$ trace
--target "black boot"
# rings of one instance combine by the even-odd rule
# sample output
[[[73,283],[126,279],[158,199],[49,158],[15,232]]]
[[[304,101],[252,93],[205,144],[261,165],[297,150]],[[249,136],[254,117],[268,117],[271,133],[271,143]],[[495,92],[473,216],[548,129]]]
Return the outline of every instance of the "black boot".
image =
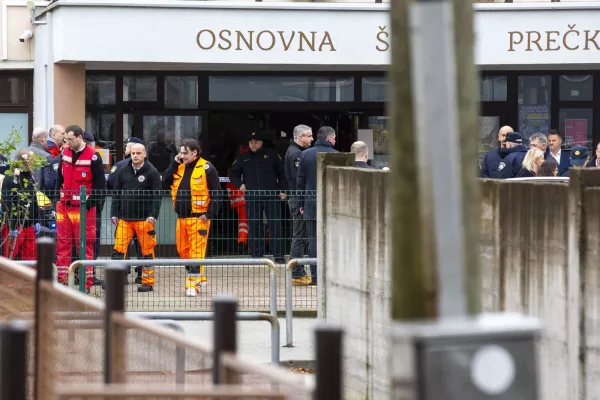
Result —
[[[153,286],[147,284],[143,284],[139,286],[137,290],[139,291],[137,292],[152,292],[153,290]]]

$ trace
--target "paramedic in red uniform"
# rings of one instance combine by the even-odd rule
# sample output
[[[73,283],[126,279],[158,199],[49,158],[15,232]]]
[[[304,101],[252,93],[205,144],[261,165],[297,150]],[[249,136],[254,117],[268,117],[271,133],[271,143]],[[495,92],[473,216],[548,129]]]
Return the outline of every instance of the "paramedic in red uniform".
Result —
[[[86,242],[85,247],[87,260],[94,260],[94,244],[96,236],[96,209],[101,200],[102,192],[105,188],[104,166],[100,155],[90,146],[83,141],[83,129],[76,125],[70,125],[65,130],[65,139],[66,143],[58,169],[57,184],[56,188],[60,191],[60,199],[57,204],[56,209],[57,239],[57,266],[59,282],[67,284],[67,275],[73,244],[79,249],[80,243],[80,187],[86,185]],[[88,291],[94,282],[93,267],[86,267],[86,290]]]

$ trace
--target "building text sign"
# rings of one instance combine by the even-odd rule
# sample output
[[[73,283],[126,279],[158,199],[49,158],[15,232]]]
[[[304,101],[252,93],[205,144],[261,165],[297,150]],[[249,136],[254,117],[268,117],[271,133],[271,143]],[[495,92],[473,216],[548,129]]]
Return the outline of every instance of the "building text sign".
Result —
[[[233,65],[305,65],[381,67],[389,65],[391,52],[389,16],[387,10],[314,10],[282,8],[264,9],[208,8],[95,7],[61,6],[52,11],[53,58],[56,62],[159,63]],[[600,64],[600,10],[562,10],[526,10],[498,11],[480,10],[475,12],[475,61],[480,66],[564,64]],[[72,29],[79,26],[77,35],[72,35]]]

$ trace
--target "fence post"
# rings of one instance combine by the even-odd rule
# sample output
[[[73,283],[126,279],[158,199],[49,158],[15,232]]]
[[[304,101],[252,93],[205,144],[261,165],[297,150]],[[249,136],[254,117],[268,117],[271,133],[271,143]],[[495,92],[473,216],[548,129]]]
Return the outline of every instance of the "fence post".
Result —
[[[54,239],[47,237],[42,237],[37,240],[37,267],[36,284],[35,307],[35,327],[34,332],[35,342],[34,369],[35,367],[34,392],[34,398],[40,400],[52,399],[54,395],[54,376],[53,369],[48,366],[53,366],[54,348],[54,334],[52,314],[53,312],[53,304],[52,299],[42,287],[44,285],[52,285],[53,277],[53,271],[52,260],[56,253]]]
[[[105,338],[104,343],[105,347],[104,372],[104,383],[123,383],[125,379],[126,362],[125,349],[125,339],[126,337],[125,328],[113,323],[112,318],[114,313],[124,313],[124,281],[126,272],[122,267],[110,266],[105,269],[105,281],[106,285],[105,296],[105,311],[104,326]]]
[[[334,328],[326,326],[322,326],[315,329],[316,349],[316,387],[314,393],[314,400],[342,400],[342,335],[343,331],[339,328]]]
[[[28,322],[16,320],[4,324],[0,329],[0,349],[1,353],[0,362],[0,399],[21,400],[26,400],[28,396],[27,383],[27,374],[28,346],[27,346],[30,327]]]
[[[86,227],[87,223],[86,218],[86,205],[87,201],[86,194],[86,185],[80,187],[80,237],[79,256],[80,260],[86,260]],[[86,281],[85,266],[80,264],[79,269],[79,289],[81,292],[85,292],[85,279]]]
[[[213,339],[214,343],[213,366],[213,384],[228,383],[234,383],[235,378],[228,373],[222,368],[220,356],[223,352],[236,353],[237,349],[237,328],[236,323],[237,301],[233,296],[218,296],[213,299],[214,320],[213,327],[214,325]]]

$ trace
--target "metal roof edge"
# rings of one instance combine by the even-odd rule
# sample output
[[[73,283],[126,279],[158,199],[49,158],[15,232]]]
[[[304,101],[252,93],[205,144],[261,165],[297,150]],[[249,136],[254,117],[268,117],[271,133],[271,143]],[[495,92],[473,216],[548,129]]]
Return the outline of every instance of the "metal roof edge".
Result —
[[[53,2],[42,11],[38,16],[60,7],[122,7],[129,8],[133,7],[148,8],[176,8],[219,9],[284,10],[325,11],[389,11],[390,3],[326,3],[292,2],[261,2],[235,1],[161,0],[128,0],[120,2],[113,0],[58,0]],[[550,11],[573,10],[587,10],[600,9],[600,3],[596,2],[536,3],[473,3],[473,11]]]

